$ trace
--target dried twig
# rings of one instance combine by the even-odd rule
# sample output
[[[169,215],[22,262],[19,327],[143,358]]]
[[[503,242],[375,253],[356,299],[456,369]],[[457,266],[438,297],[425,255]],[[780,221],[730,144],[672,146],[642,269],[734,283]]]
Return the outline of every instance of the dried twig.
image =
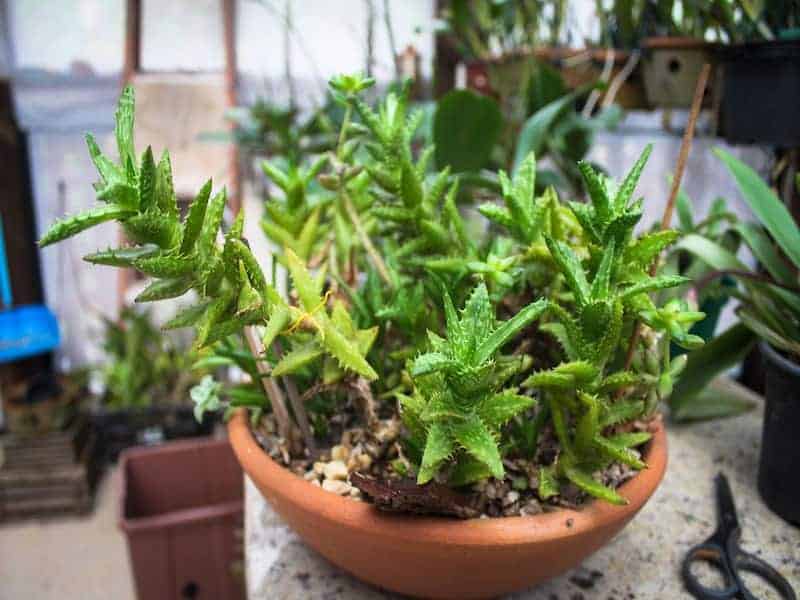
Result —
[[[350,385],[354,395],[361,399],[362,411],[365,422],[369,431],[375,431],[379,424],[376,410],[376,406],[369,382],[364,377],[358,377]]]
[[[319,383],[315,384],[306,390],[299,398],[300,402],[304,404],[317,395],[326,392],[338,390],[347,392],[353,396],[357,396],[362,401],[362,412],[364,421],[369,431],[374,432],[378,427],[380,422],[377,416],[375,401],[368,381],[362,377],[355,378],[330,384]]]
[[[263,359],[265,348],[255,326],[244,327],[244,335],[249,348],[256,359],[257,368],[260,374],[263,388],[269,399],[277,422],[279,435],[286,440],[290,438],[291,422],[283,394],[276,382],[270,375],[270,367]]]
[[[281,378],[287,393],[296,420],[301,432],[306,448],[314,455],[316,446],[304,403],[301,400],[296,384],[291,376],[285,376]],[[279,358],[283,355],[282,348],[277,340],[273,343],[273,348]]]
[[[668,201],[663,214],[660,226],[661,230],[669,228],[673,216],[675,204],[691,147],[695,128],[710,73],[710,64],[705,64],[698,79],[692,104],[689,119],[682,141]],[[641,334],[641,324],[637,321],[634,328],[628,348],[625,361],[625,370],[630,368],[638,341]],[[650,276],[656,275],[659,264],[659,257],[655,258],[650,268]]]
[[[601,104],[601,108],[607,108],[613,103],[619,90],[634,70],[640,58],[640,51],[635,49],[631,54],[620,72],[614,78],[609,86],[608,90]]]
[[[383,10],[384,24],[386,29],[387,37],[393,61],[394,72],[396,80],[400,80],[401,76],[400,67],[397,60],[398,54],[395,38],[394,30],[389,2],[389,0],[383,0]]]
[[[366,47],[365,72],[366,76],[370,77],[373,75],[374,57],[374,32],[375,10],[373,0],[364,0],[366,13]]]
[[[613,48],[607,48],[605,58],[603,69],[601,73],[600,80],[604,85],[609,81],[613,69],[615,54]],[[581,113],[583,117],[588,119],[592,116],[594,109],[601,97],[601,90],[595,88],[591,93]]]

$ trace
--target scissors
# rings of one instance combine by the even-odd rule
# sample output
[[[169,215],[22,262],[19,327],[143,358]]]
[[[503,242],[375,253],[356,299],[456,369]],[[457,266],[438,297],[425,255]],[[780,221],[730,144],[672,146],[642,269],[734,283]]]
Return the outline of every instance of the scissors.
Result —
[[[682,576],[687,590],[699,600],[725,600],[736,598],[743,600],[759,600],[746,586],[740,576],[740,570],[758,575],[775,589],[783,600],[797,600],[797,596],[788,581],[776,570],[760,558],[741,549],[739,543],[741,530],[730,486],[724,474],[719,473],[715,479],[716,496],[718,515],[718,526],[712,536],[702,543],[691,548],[684,559],[682,566]],[[724,588],[720,589],[706,586],[701,583],[691,569],[692,564],[701,561],[714,565],[724,576]]]

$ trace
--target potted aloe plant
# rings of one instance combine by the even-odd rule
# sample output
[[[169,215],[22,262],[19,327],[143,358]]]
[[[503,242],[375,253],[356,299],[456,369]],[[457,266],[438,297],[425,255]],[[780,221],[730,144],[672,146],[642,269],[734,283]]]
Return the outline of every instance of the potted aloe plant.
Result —
[[[240,366],[250,379],[230,386],[207,377],[193,392],[199,417],[206,408],[228,408],[230,438],[241,464],[266,498],[308,544],[345,569],[374,584],[414,596],[462,598],[485,597],[529,586],[578,564],[623,527],[654,492],[665,471],[666,440],[656,407],[671,389],[684,361],[669,357],[672,341],[691,349],[703,342],[687,330],[703,316],[678,299],[659,307],[648,294],[686,282],[685,277],[651,275],[652,265],[677,236],[671,230],[634,235],[643,204],[632,196],[650,148],[618,185],[581,162],[590,201],[566,203],[551,189],[535,194],[535,158],[528,155],[512,178],[500,171],[501,193],[479,206],[475,219],[465,219],[455,201],[459,182],[446,170],[431,169],[432,147],[414,151],[410,142],[422,114],[408,114],[406,94],[389,93],[374,110],[361,96],[373,81],[357,76],[338,76],[330,85],[345,114],[336,149],[288,173],[267,162],[264,170],[280,191],[266,205],[263,230],[281,248],[265,270],[243,236],[243,215],[223,226],[224,190],[212,195],[211,181],[202,188],[183,221],[176,210],[168,154],[156,163],[149,148],[138,159],[133,147],[133,92],[124,90],[117,115],[118,162],[103,155],[89,135],[89,151],[100,173],[97,208],[54,224],[40,242],[45,246],[112,219],[120,223],[133,245],[92,255],[94,262],[135,268],[154,278],[146,298],[153,300],[197,291],[198,303],[178,314],[167,327],[195,327],[197,346]]]
[[[783,203],[755,171],[726,152],[717,149],[718,155],[734,177],[745,201],[758,219],[757,223],[735,222],[730,230],[751,250],[761,269],[753,270],[739,260],[729,249],[702,235],[694,234],[685,237],[677,246],[694,254],[714,269],[697,283],[703,285],[717,277],[728,276],[736,280],[737,286],[727,290],[740,302],[737,312],[740,323],[713,340],[690,359],[687,379],[679,384],[675,391],[682,396],[687,396],[685,386],[693,386],[698,392],[716,374],[727,368],[758,339],[766,370],[765,412],[758,480],[759,491],[769,507],[788,521],[800,524],[800,488],[795,474],[800,455],[796,434],[800,421],[800,287],[797,282],[800,265],[800,230]]]

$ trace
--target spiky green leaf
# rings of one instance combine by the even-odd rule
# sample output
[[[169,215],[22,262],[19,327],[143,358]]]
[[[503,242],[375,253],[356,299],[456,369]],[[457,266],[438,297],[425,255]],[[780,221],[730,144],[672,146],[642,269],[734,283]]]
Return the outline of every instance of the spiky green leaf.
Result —
[[[80,214],[55,222],[42,237],[39,242],[41,248],[61,241],[101,223],[113,220],[124,220],[134,215],[133,211],[112,205],[102,205]]]
[[[501,479],[504,475],[504,469],[497,442],[486,424],[478,417],[474,415],[451,425],[451,434],[460,446],[475,458],[486,464],[493,476]]]

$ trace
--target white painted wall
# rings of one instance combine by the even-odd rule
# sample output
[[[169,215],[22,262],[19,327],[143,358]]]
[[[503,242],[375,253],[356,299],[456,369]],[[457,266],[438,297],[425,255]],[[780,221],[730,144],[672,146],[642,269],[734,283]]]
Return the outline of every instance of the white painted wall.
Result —
[[[7,0],[5,4],[12,38],[15,69],[39,69],[57,72],[69,72],[77,62],[89,65],[98,75],[112,75],[118,73],[122,67],[124,30],[124,0]]]

